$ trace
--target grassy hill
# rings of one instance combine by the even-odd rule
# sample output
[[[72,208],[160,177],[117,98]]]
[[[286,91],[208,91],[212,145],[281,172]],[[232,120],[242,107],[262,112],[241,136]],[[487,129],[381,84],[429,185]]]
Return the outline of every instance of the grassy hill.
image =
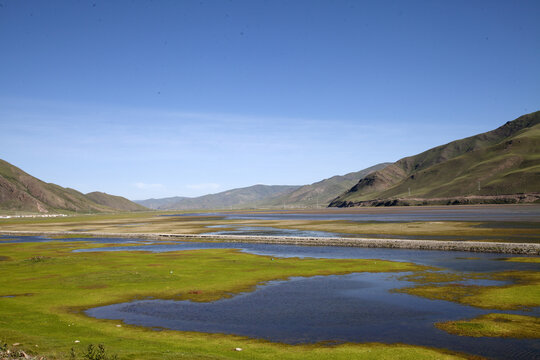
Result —
[[[295,190],[299,186],[277,185],[256,185],[248,187],[234,189],[214,194],[191,198],[187,197],[177,197],[158,199],[140,200],[135,202],[141,205],[154,209],[165,210],[179,210],[202,209],[227,209],[232,207],[239,208],[247,208],[262,200],[270,200],[283,194]]]
[[[256,185],[193,198],[185,197],[174,197],[158,199],[138,200],[137,203],[153,209],[166,210],[220,209],[241,208],[270,208],[286,206],[301,207],[327,206],[330,201],[340,194],[347,190],[365,176],[374,171],[384,168],[388,163],[382,163],[360,171],[340,176],[335,176],[306,186],[282,186]]]
[[[273,199],[268,199],[258,204],[259,206],[270,207],[290,206],[299,207],[309,207],[320,206],[325,207],[336,197],[349,189],[361,179],[373,172],[384,168],[391,163],[381,163],[357,172],[353,172],[343,175],[339,175],[308,185],[306,185]]]
[[[452,142],[426,151],[420,154],[402,159],[365,177],[349,190],[332,201],[329,206],[345,206],[370,205],[372,201],[377,200],[376,205],[391,199],[410,199],[412,203],[430,199],[447,199],[471,196],[486,197],[540,192],[540,111],[519,117],[492,131]]]
[[[103,205],[117,210],[126,211],[143,211],[149,209],[145,207],[120,196],[111,195],[106,193],[100,192],[92,192],[84,195],[85,197],[91,200],[97,204]]]
[[[0,160],[0,210],[47,213],[50,212],[85,212],[89,213],[100,212],[111,212],[128,210],[126,207],[131,203],[139,210],[145,209],[144,208],[132,203],[127,199],[106,194],[98,195],[88,194],[92,196],[85,195],[71,188],[65,188],[55,184],[50,183],[46,183],[32,176],[15,166],[3,160]],[[96,201],[92,200],[93,197]]]

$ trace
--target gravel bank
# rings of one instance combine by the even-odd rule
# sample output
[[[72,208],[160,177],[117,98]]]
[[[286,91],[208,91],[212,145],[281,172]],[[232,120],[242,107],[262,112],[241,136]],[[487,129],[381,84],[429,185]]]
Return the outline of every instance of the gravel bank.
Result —
[[[533,255],[540,255],[540,244],[526,243],[512,243],[469,241],[420,240],[359,238],[317,237],[292,237],[268,236],[222,235],[196,234],[137,233],[110,233],[88,232],[43,232],[21,231],[1,231],[0,235],[27,236],[33,235],[56,236],[77,235],[83,237],[101,237],[134,238],[157,240],[213,241],[222,242],[236,242],[278,244],[309,246],[332,246],[355,247],[383,248],[418,249],[425,250],[462,251]]]

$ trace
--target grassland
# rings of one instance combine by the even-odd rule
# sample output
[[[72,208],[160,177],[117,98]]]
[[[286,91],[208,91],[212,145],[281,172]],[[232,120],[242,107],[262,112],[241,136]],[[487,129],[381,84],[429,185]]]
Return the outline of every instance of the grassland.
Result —
[[[410,277],[406,280],[417,282],[417,286],[398,289],[394,291],[434,299],[452,301],[481,308],[507,310],[525,309],[540,306],[540,273],[533,271],[507,271],[503,272],[479,274],[468,274],[461,276],[452,275],[448,280],[441,280],[440,275],[434,275],[430,272],[420,273],[414,277]],[[500,286],[485,286],[469,285],[457,282],[472,279],[481,279],[498,280],[509,282],[509,284]],[[451,282],[447,284],[440,284],[444,281]]]
[[[452,142],[428,150],[416,155],[403,158],[394,163],[363,178],[356,185],[333,201],[329,206],[343,206],[360,205],[362,201],[399,199],[426,200],[437,198],[453,198],[460,202],[459,197],[475,195],[486,196],[532,193],[540,191],[538,179],[540,168],[540,158],[537,150],[540,143],[540,111],[523,116],[492,131]],[[530,200],[537,201],[535,196]]]
[[[491,337],[535,338],[540,338],[540,319],[536,317],[510,314],[506,314],[492,313],[468,320],[452,321],[435,324],[437,327],[452,334],[463,336],[482,337],[486,336]]]
[[[508,271],[496,273],[447,273],[435,271],[422,271],[400,277],[400,279],[417,283],[417,286],[398,289],[392,291],[439,300],[451,301],[482,308],[506,310],[524,310],[540,306],[540,273],[532,271]],[[437,327],[452,334],[463,336],[484,337],[540,338],[540,318],[533,316],[494,313],[467,320],[451,321],[436,324]],[[502,286],[487,286],[467,285],[459,283],[470,279],[502,280],[510,283]],[[517,262],[539,263],[540,258],[515,258]],[[513,259],[504,259],[508,261]]]
[[[508,272],[493,274],[451,274],[410,264],[365,260],[347,260],[281,259],[271,262],[268,257],[245,254],[230,250],[201,250],[158,254],[134,252],[72,253],[75,247],[93,247],[98,245],[64,242],[3,244],[0,239],[0,340],[22,344],[26,351],[43,355],[50,359],[67,359],[72,346],[80,357],[89,344],[105,343],[109,353],[117,353],[121,359],[225,359],[229,358],[338,359],[361,358],[434,359],[460,357],[440,350],[397,344],[285,345],[230,335],[193,333],[173,331],[154,331],[110,321],[87,318],[82,312],[86,308],[147,297],[201,301],[212,301],[235,293],[251,291],[258,283],[294,276],[309,276],[368,271],[373,272],[414,271],[404,280],[415,282],[416,286],[398,290],[413,295],[458,302],[469,305],[506,310],[540,306],[540,281],[536,272]],[[0,231],[22,230],[39,232],[46,231],[80,231],[126,233],[169,233],[198,234],[216,231],[208,226],[221,225],[220,231],[242,226],[257,226],[354,234],[404,237],[436,237],[493,241],[540,242],[539,223],[433,222],[358,223],[343,221],[276,220],[228,220],[220,216],[157,216],[171,213],[142,212],[135,213],[77,215],[61,218],[34,218],[0,219]],[[460,335],[470,335],[463,328],[478,328],[481,322],[484,336],[497,336],[507,330],[506,336],[527,336],[514,331],[517,327],[507,323],[502,328],[493,322],[503,323],[500,318],[485,318],[460,321],[474,325],[459,325]],[[466,286],[458,283],[469,279],[487,279],[509,281],[505,286]],[[537,262],[538,258],[508,258],[503,261]],[[443,326],[451,332],[457,327],[450,323]],[[232,351],[239,346],[243,351]]]
[[[150,296],[165,299],[188,299],[194,301],[209,301],[251,290],[259,283],[296,276],[306,276],[360,272],[381,272],[426,271],[425,267],[409,263],[372,260],[275,259],[242,253],[229,249],[202,250],[162,253],[126,252],[71,252],[76,248],[91,248],[99,245],[52,241],[45,243],[0,244],[2,256],[0,263],[0,339],[10,344],[17,343],[29,353],[37,353],[50,359],[68,359],[72,347],[80,357],[89,344],[105,343],[108,353],[117,354],[120,359],[255,359],[297,359],[318,359],[322,358],[347,359],[358,357],[369,359],[443,359],[466,358],[439,350],[399,344],[286,345],[230,335],[172,331],[155,331],[114,321],[93,319],[83,315],[82,310],[96,306],[127,301]],[[237,347],[243,348],[241,352],[233,351]]]
[[[0,231],[13,231],[22,230],[39,232],[44,231],[78,231],[124,233],[166,233],[199,234],[217,231],[207,226],[219,225],[224,227],[218,230],[233,230],[238,227],[245,226],[256,226],[315,231],[323,231],[341,234],[360,235],[368,237],[378,237],[386,235],[401,238],[416,238],[436,239],[440,237],[445,239],[510,242],[533,243],[540,243],[540,223],[532,222],[481,222],[447,221],[387,222],[367,222],[363,223],[337,220],[261,220],[257,219],[245,220],[232,220],[219,216],[159,216],[170,214],[162,212],[141,212],[137,213],[103,214],[77,215],[61,218],[34,218],[0,219]]]

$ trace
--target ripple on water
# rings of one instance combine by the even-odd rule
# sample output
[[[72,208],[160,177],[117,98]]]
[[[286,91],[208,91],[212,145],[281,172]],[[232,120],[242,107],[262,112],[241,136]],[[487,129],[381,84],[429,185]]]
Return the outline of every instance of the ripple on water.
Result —
[[[325,341],[402,343],[443,348],[497,358],[513,358],[518,352],[535,353],[538,342],[533,340],[461,337],[449,334],[434,327],[434,322],[471,318],[491,311],[444,301],[435,301],[409,295],[389,292],[393,288],[409,285],[391,275],[362,273],[336,276],[318,276],[307,278],[296,278],[286,281],[273,281],[258,287],[255,291],[207,303],[187,301],[159,300],[144,300],[106,306],[87,310],[86,314],[93,317],[120,320],[130,324],[186,331],[233,334],[293,344]]]

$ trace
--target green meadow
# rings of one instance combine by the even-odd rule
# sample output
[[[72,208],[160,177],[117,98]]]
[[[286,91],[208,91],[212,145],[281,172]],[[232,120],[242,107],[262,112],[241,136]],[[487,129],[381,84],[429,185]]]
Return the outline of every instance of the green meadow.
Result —
[[[438,300],[452,301],[466,305],[489,309],[510,310],[529,310],[540,305],[540,274],[536,271],[508,271],[492,273],[470,273],[464,274],[427,271],[420,271],[409,275],[403,276],[399,279],[415,282],[417,286],[396,289],[392,291]],[[532,316],[493,313],[472,319],[466,319],[441,323],[436,323],[437,327],[450,333],[461,336],[490,337],[540,338],[540,318]],[[507,282],[507,285],[495,286],[464,285],[458,282],[471,279],[501,280]],[[503,259],[503,261],[535,263],[540,262],[540,258],[516,258]]]
[[[448,280],[444,280],[445,274],[434,274],[430,272],[423,272],[415,277],[408,277],[407,281],[415,281],[418,285],[394,290],[400,292],[432,299],[452,301],[472,306],[490,309],[513,310],[527,309],[540,306],[540,273],[536,271],[506,271],[497,273],[467,274],[462,276],[450,275]],[[467,285],[457,282],[459,280],[476,279],[499,280],[508,282],[510,284],[498,286],[489,286]]]
[[[509,314],[492,313],[469,320],[452,321],[441,323],[437,323],[436,326],[441,329],[453,334],[462,336],[485,337],[505,337],[528,338],[540,338],[540,319],[533,316],[528,316]]]
[[[159,215],[169,215],[177,212],[143,212],[108,214],[74,214],[68,217],[56,218],[22,218],[0,219],[0,231],[16,231],[55,232],[72,231],[126,233],[164,233],[199,234],[213,232],[217,229],[207,227],[216,225],[223,226],[218,230],[233,230],[237,227],[248,226],[275,227],[274,228],[330,232],[335,233],[361,235],[368,237],[389,235],[395,237],[407,238],[416,237],[437,239],[440,235],[455,240],[498,241],[507,242],[540,243],[540,223],[536,222],[425,221],[403,222],[360,222],[337,220],[262,220],[258,219],[240,220],[226,219],[222,216],[184,216],[180,217]]]
[[[136,252],[71,252],[78,247],[91,248],[98,245],[52,241],[45,243],[0,244],[3,256],[0,260],[0,339],[14,348],[23,348],[29,355],[38,354],[49,359],[69,359],[72,351],[76,358],[82,358],[90,344],[103,344],[108,354],[115,354],[121,359],[276,359],[318,359],[322,358],[343,359],[358,357],[369,359],[453,359],[466,357],[440,350],[400,344],[341,344],[289,345],[230,335],[158,330],[126,325],[118,321],[100,320],[85,316],[83,310],[91,307],[149,297],[165,299],[188,299],[192,301],[210,301],[252,290],[258,285],[273,280],[301,276],[344,274],[355,272],[381,272],[426,271],[428,268],[409,263],[374,260],[338,260],[289,258],[279,259],[243,253],[230,249],[219,249],[158,253]]]
[[[23,348],[27,353],[57,359],[83,358],[89,345],[104,344],[108,354],[115,354],[121,359],[318,359],[322,358],[337,359],[364,358],[372,359],[448,359],[469,357],[444,350],[401,344],[384,344],[366,343],[290,345],[231,335],[162,330],[158,331],[124,324],[119,321],[99,320],[85,316],[83,311],[88,308],[149,297],[197,301],[211,301],[253,290],[259,284],[291,277],[342,274],[358,272],[385,272],[396,275],[414,285],[396,291],[431,299],[451,301],[484,308],[510,310],[540,306],[540,278],[535,271],[511,271],[495,273],[451,273],[410,263],[377,260],[279,259],[243,253],[232,249],[212,249],[161,253],[139,252],[71,252],[75,249],[103,246],[89,243],[52,242],[7,244],[0,240],[0,340],[13,349]],[[0,231],[18,231],[50,232],[77,231],[124,233],[173,233],[196,234],[214,231],[210,225],[222,225],[221,230],[244,226],[269,226],[278,228],[325,231],[348,234],[411,236],[453,236],[459,238],[476,237],[491,241],[511,238],[526,242],[539,242],[539,235],[537,223],[498,223],[449,221],[393,223],[360,223],[324,220],[227,220],[219,216],[187,216],[177,217],[157,216],[171,213],[143,212],[137,213],[74,215],[62,218],[28,218],[0,219]],[[530,337],[538,330],[537,317],[523,317],[504,314],[491,314],[483,317],[438,324],[439,328],[456,335],[477,336]],[[458,284],[463,280],[472,279],[504,280],[508,283],[502,286],[475,286]],[[518,262],[538,262],[540,258],[523,257],[500,260]],[[61,238],[79,237],[70,234]]]

